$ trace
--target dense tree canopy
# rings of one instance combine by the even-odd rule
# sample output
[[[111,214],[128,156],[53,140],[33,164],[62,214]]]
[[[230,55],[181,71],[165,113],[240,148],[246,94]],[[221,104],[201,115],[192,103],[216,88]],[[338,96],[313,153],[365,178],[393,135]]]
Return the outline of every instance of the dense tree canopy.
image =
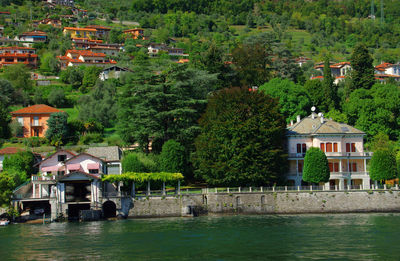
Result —
[[[396,178],[398,174],[397,173],[396,158],[394,153],[388,149],[380,149],[376,151],[375,151],[371,159],[370,166],[370,176],[372,180],[379,181],[381,182],[387,180],[391,179]]]
[[[146,151],[151,140],[161,142],[161,144],[170,139],[174,139],[186,146],[192,143],[194,138],[199,133],[199,128],[196,122],[205,108],[207,95],[214,87],[213,85],[216,80],[216,75],[211,75],[203,71],[189,68],[185,65],[175,65],[158,75],[149,74],[145,72],[136,74],[130,83],[123,87],[123,92],[120,98],[118,116],[118,129],[121,136],[126,142],[138,142]]]
[[[303,117],[307,116],[309,112],[312,105],[311,101],[306,92],[303,86],[295,84],[292,81],[276,78],[264,84],[260,87],[260,91],[263,91],[267,94],[275,98],[279,99],[280,108],[280,112],[285,116],[287,122],[290,122],[290,120],[295,120],[297,115],[299,115]]]
[[[209,185],[261,185],[272,184],[280,179],[286,166],[283,143],[285,132],[285,119],[279,111],[278,102],[262,92],[253,92],[246,89],[235,88],[231,89],[224,89],[211,96],[205,113],[200,120],[201,132],[195,142],[196,150],[194,158],[198,177],[204,179]]]

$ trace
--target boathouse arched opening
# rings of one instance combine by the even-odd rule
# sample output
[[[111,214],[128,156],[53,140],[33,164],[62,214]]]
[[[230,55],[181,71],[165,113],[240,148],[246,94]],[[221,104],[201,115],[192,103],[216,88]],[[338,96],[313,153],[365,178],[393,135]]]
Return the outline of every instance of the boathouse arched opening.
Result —
[[[103,205],[103,212],[104,218],[109,218],[116,217],[116,204],[112,201],[106,201]]]

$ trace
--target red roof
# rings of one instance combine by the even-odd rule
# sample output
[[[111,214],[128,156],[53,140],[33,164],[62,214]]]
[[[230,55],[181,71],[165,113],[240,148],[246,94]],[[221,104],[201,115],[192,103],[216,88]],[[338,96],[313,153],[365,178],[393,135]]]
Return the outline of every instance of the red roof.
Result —
[[[388,68],[393,66],[393,64],[389,63],[383,63],[381,64],[376,66],[375,68],[377,69],[381,69]]]
[[[64,27],[64,30],[68,30],[81,31],[90,31],[95,32],[98,30],[91,28],[82,28],[68,27]]]
[[[85,26],[85,28],[91,28],[105,30],[111,30],[111,28],[98,25],[88,25],[90,26]]]
[[[71,50],[67,50],[65,56],[69,53],[73,54],[77,54],[79,55],[89,57],[87,56],[99,57],[103,57],[107,56],[103,53],[95,53],[91,51],[85,50],[77,50],[73,49]]]
[[[35,105],[23,108],[22,109],[11,112],[11,114],[49,114],[58,112],[62,112],[62,111],[44,104],[37,104],[39,105]]]
[[[39,56],[37,54],[23,53],[0,53],[0,56],[3,57],[21,57],[30,58],[28,57],[35,58]]]
[[[144,31],[144,29],[140,28],[136,28],[132,29],[125,30],[122,32],[126,33],[138,31]]]
[[[13,147],[6,147],[8,148],[4,148],[0,150],[0,155],[4,155],[15,154],[23,150],[21,148]]]
[[[0,47],[0,50],[10,50],[8,49],[15,50],[35,50],[35,48],[25,47],[13,46],[9,46],[11,47]]]
[[[45,32],[41,31],[33,31],[29,32],[25,32],[20,35],[35,35],[33,36],[37,35],[42,36],[47,36],[47,34]]]
[[[312,77],[311,80],[318,79],[322,79],[325,77],[321,76],[314,76],[316,77]]]

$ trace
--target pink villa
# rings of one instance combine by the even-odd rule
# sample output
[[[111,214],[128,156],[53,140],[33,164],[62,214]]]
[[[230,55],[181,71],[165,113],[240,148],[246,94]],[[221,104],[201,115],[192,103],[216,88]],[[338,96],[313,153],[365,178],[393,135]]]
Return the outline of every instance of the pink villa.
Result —
[[[371,159],[372,153],[364,151],[363,137],[365,133],[353,127],[343,123],[339,123],[332,120],[324,118],[322,113],[316,114],[314,111],[310,116],[300,119],[300,116],[297,117],[297,122],[288,127],[287,137],[288,141],[289,167],[289,171],[287,174],[287,179],[290,185],[299,186],[306,184],[302,180],[302,175],[305,152],[311,147],[317,147],[324,151],[328,159],[330,171],[330,179],[328,183],[324,184],[326,188],[335,189],[343,189],[349,186],[368,188],[370,187],[370,177],[367,168],[367,161]]]

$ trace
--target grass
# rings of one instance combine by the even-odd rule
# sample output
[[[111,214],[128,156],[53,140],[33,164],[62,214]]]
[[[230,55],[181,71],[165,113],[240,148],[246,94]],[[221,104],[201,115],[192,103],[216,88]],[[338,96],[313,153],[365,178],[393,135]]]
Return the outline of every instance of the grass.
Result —
[[[64,111],[69,115],[68,120],[69,118],[69,121],[78,119],[79,113],[78,109],[75,107],[71,108],[60,108],[60,110]]]

